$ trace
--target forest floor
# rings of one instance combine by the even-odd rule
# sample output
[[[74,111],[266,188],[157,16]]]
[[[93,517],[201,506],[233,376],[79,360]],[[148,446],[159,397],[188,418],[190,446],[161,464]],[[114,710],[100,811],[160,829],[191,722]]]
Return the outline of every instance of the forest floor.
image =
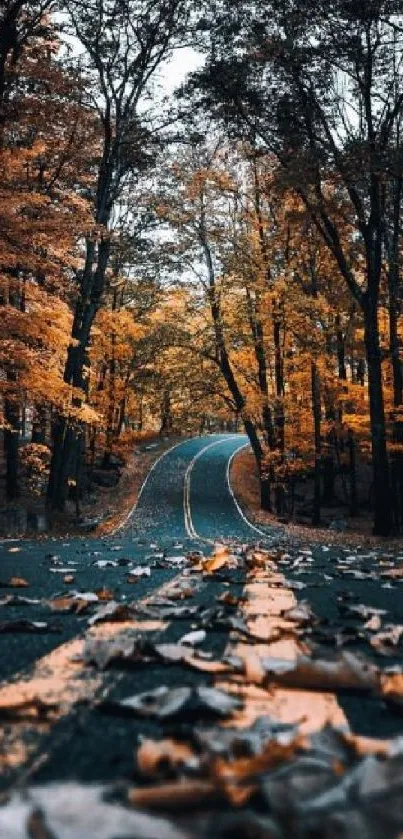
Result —
[[[324,541],[328,544],[351,546],[361,545],[371,547],[385,544],[385,539],[373,536],[371,532],[372,524],[371,512],[367,507],[363,507],[358,517],[349,517],[345,504],[336,501],[331,507],[323,506],[322,511],[323,527],[314,527],[310,524],[309,515],[303,515],[313,496],[313,481],[308,479],[297,486],[297,495],[301,496],[299,504],[303,498],[303,511],[298,513],[298,499],[296,505],[297,511],[292,519],[286,523],[279,521],[276,515],[263,511],[260,507],[260,487],[253,454],[248,450],[243,449],[236,456],[232,462],[230,475],[232,488],[242,508],[250,520],[259,525],[275,527],[289,536],[302,542],[320,543]],[[388,546],[400,550],[403,546],[403,538],[392,538],[387,541]],[[363,495],[369,479],[365,473],[360,475],[361,490]],[[340,532],[336,529],[340,525]]]

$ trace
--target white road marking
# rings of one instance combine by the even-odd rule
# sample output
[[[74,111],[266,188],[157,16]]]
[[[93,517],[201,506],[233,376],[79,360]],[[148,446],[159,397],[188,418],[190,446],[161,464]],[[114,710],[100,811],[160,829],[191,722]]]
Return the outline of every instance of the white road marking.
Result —
[[[163,452],[156,460],[151,467],[140,488],[138,496],[133,506],[123,521],[112,531],[110,535],[113,535],[120,531],[126,525],[137,508],[139,504],[141,497],[152,474],[161,461],[172,452],[178,448],[185,445],[191,441],[200,438],[192,437],[180,441]]]
[[[237,510],[246,525],[253,530],[265,538],[265,539],[270,538],[269,534],[261,530],[248,520],[241,508],[236,498],[231,485],[230,478],[230,472],[232,463],[234,458],[242,449],[249,448],[250,444],[247,443],[242,445],[233,452],[228,461],[226,474],[228,487],[231,496]]]
[[[210,544],[214,544],[216,540],[202,537],[196,531],[193,523],[191,511],[191,500],[190,493],[191,477],[193,469],[197,461],[210,449],[216,446],[224,444],[231,440],[236,440],[238,435],[233,435],[224,440],[216,441],[205,446],[192,460],[189,464],[185,474],[184,489],[184,514],[186,531],[189,537]],[[248,520],[241,508],[236,498],[230,483],[230,471],[233,459],[238,452],[245,448],[249,448],[249,443],[241,443],[233,452],[228,460],[226,471],[226,478],[228,489],[236,510],[245,525],[255,533],[257,533],[266,540],[272,538],[269,534],[261,530]]]
[[[196,463],[205,453],[207,451],[214,447],[227,443],[229,440],[236,439],[237,435],[233,435],[223,440],[222,439],[208,444],[201,450],[197,454],[190,462],[185,473],[184,484],[183,509],[184,509],[185,528],[189,537],[210,544],[214,544],[215,540],[202,537],[197,533],[194,527],[191,514],[190,491],[191,474]]]
[[[163,452],[156,460],[151,467],[140,488],[138,496],[134,504],[123,521],[112,531],[110,535],[113,535],[123,529],[135,511],[140,501],[143,492],[153,472],[160,462],[169,454],[177,448],[190,441],[188,439],[175,444]]]

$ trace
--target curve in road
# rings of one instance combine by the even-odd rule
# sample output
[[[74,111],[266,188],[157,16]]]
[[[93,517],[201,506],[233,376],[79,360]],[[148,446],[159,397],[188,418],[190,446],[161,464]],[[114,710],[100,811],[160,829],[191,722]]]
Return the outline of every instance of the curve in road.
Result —
[[[161,538],[190,539],[208,543],[223,539],[254,540],[270,540],[270,533],[256,527],[248,521],[237,502],[230,485],[229,476],[230,465],[235,454],[247,445],[247,436],[238,434],[224,434],[192,439],[176,445],[158,459],[143,485],[137,505],[127,523],[133,534],[147,535],[151,532]]]

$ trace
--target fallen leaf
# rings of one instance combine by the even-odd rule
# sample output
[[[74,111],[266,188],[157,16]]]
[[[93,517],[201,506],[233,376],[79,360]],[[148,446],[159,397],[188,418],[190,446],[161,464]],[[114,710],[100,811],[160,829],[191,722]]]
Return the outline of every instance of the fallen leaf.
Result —
[[[88,606],[88,601],[66,595],[68,596],[63,596],[52,599],[46,602],[51,611],[58,612],[73,612],[80,613],[86,610]]]
[[[300,735],[290,740],[287,738],[284,743],[274,739],[267,743],[259,754],[240,758],[233,760],[226,760],[218,757],[213,765],[212,771],[217,783],[231,804],[238,807],[246,804],[257,789],[259,776],[291,760],[299,750],[306,747],[306,739]]]
[[[403,634],[403,625],[390,625],[385,627],[383,631],[373,635],[370,639],[371,646],[378,652],[386,655],[391,654],[396,646],[400,644]]]
[[[281,616],[286,619],[295,622],[302,624],[307,624],[313,622],[316,618],[316,617],[308,601],[303,600],[292,608],[281,611]]]
[[[202,562],[202,572],[208,574],[212,574],[224,567],[235,568],[238,566],[238,562],[235,556],[232,554],[227,546],[217,546],[210,558],[204,559]]]
[[[222,798],[219,791],[212,781],[204,780],[193,780],[183,779],[176,782],[161,784],[151,787],[133,789],[128,792],[128,801],[137,808],[146,810],[150,809],[175,810],[181,812],[189,806],[198,807],[207,803],[211,803],[218,799]]]
[[[32,598],[11,594],[10,594],[0,599],[0,606],[17,605],[38,605],[42,602],[40,599]]]
[[[388,703],[390,703],[400,710],[403,710],[403,674],[399,673],[388,675],[383,674],[381,677],[381,684],[380,693],[383,699]]]
[[[161,769],[165,775],[168,770],[182,768],[191,762],[195,762],[195,754],[192,748],[188,745],[172,739],[163,739],[159,741],[155,741],[150,739],[145,739],[138,748],[136,755],[136,764],[138,769],[144,776],[151,777],[160,774]]]
[[[114,598],[114,593],[110,590],[106,588],[101,588],[103,589],[97,589],[95,593],[99,601],[107,602],[113,600]]]
[[[191,646],[197,645],[197,644],[201,643],[206,640],[207,634],[205,630],[194,630],[182,636],[179,641],[179,644],[187,644]]]
[[[225,591],[217,597],[217,601],[223,603],[227,605],[237,607],[241,599],[234,595],[229,591]]]
[[[399,579],[403,577],[403,567],[397,567],[399,568],[394,568],[386,571],[382,571],[380,572],[380,576],[394,579]]]
[[[30,583],[23,578],[17,576],[13,576],[6,582],[0,582],[0,587],[5,587],[24,588],[29,587]]]
[[[120,622],[129,620],[133,616],[133,612],[128,604],[119,603],[113,600],[111,600],[103,606],[93,615],[88,619],[88,625],[92,626],[98,623],[105,622]]]
[[[300,656],[294,660],[286,660],[262,657],[262,663],[266,670],[268,683],[273,682],[289,687],[327,691],[338,690],[348,690],[371,691],[378,688],[380,676],[378,668],[373,665],[368,661],[350,652],[345,651],[335,660],[328,660],[312,659],[306,656]]]
[[[151,573],[151,568],[148,566],[138,566],[138,567],[131,569],[126,581],[131,583],[136,582],[143,577],[150,577]]]
[[[114,568],[118,567],[118,563],[117,561],[109,560],[97,560],[92,563],[92,565],[101,569],[110,568]]]
[[[381,627],[382,624],[381,619],[379,615],[375,614],[364,624],[363,628],[368,630],[371,631],[378,631]]]
[[[75,582],[75,578],[73,574],[69,573],[70,574],[66,574],[63,580],[64,583],[67,584],[73,584],[71,583]]]

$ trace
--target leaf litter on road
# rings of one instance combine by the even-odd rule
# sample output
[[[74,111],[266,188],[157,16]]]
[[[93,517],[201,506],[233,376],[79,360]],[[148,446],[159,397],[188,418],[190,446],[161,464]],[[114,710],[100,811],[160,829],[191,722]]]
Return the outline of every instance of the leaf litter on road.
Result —
[[[234,810],[238,812],[244,835],[287,837],[333,837],[337,818],[345,836],[349,823],[363,827],[365,837],[378,835],[368,832],[379,819],[386,819],[387,809],[378,801],[378,814],[367,816],[366,809],[371,809],[374,789],[385,801],[392,788],[403,795],[402,742],[369,741],[346,732],[326,729],[310,736],[300,734],[297,725],[279,728],[269,719],[262,721],[260,729],[253,726],[241,730],[218,727],[204,728],[210,714],[220,717],[236,715],[241,703],[235,691],[238,679],[261,686],[269,694],[275,684],[289,690],[352,691],[372,695],[399,709],[403,706],[403,673],[382,671],[363,656],[345,651],[331,657],[306,643],[302,653],[290,660],[271,654],[270,645],[276,638],[299,637],[326,641],[326,635],[348,633],[380,650],[397,647],[402,634],[400,624],[381,624],[386,611],[359,603],[346,611],[362,626],[349,629],[342,615],[336,624],[318,619],[306,600],[281,613],[282,626],[274,637],[258,638],[235,609],[244,601],[225,591],[211,608],[178,606],[173,598],[152,598],[149,605],[121,603],[97,596],[87,602],[106,601],[90,620],[93,628],[105,621],[135,619],[151,610],[152,616],[195,619],[194,627],[175,644],[165,644],[133,632],[104,638],[86,637],[82,660],[97,667],[120,666],[178,665],[214,675],[225,674],[226,690],[180,684],[174,688],[164,685],[154,691],[148,691],[113,702],[105,699],[102,710],[157,720],[162,728],[161,739],[144,741],[136,751],[136,770],[148,781],[128,790],[127,801],[136,808],[182,811],[184,807],[197,811],[201,803],[213,812],[219,805],[222,822],[211,821],[216,837],[232,836]],[[201,555],[186,560],[195,578],[220,578],[223,568],[230,573],[243,566],[251,573],[273,569],[274,556],[260,550],[234,553],[228,545],[205,560]],[[208,639],[209,631],[225,628],[241,634],[244,644],[244,654],[212,658],[192,648],[192,644]],[[299,554],[295,572],[311,567],[311,553]],[[194,836],[212,836],[207,821],[199,828],[197,820]],[[176,822],[163,822],[176,838]],[[271,833],[257,833],[260,819],[266,826]],[[340,562],[338,570],[342,576],[352,569]],[[258,801],[260,812],[243,809]],[[194,580],[183,579],[183,586],[194,586]],[[403,830],[403,819],[396,818],[397,829]],[[222,804],[231,809],[224,817]],[[268,653],[261,652],[263,639]],[[273,590],[280,585],[273,579]],[[355,828],[352,839],[360,835]],[[255,651],[254,642],[261,642]]]
[[[200,686],[195,688],[184,686],[171,689],[165,686],[160,686],[159,688],[124,699],[115,701],[107,700],[98,705],[99,710],[115,713],[145,717],[151,717],[161,720],[165,720],[178,717],[182,720],[200,720],[213,717],[226,718],[242,707],[242,703],[240,699],[216,688]]]

